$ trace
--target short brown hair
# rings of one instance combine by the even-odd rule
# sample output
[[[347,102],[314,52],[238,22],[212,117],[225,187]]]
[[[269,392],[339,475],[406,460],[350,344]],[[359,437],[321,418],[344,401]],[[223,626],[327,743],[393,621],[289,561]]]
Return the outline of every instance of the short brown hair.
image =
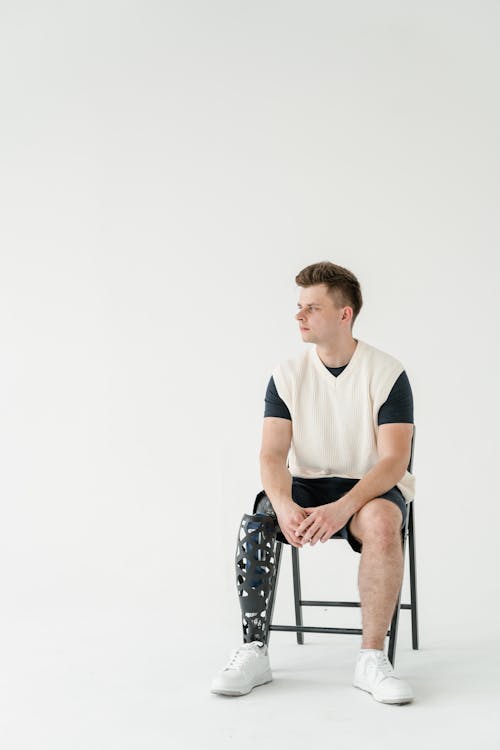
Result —
[[[353,311],[351,330],[363,304],[361,289],[357,278],[352,272],[345,268],[328,261],[323,261],[309,265],[302,269],[295,278],[296,284],[301,287],[307,287],[318,284],[327,284],[328,292],[332,298],[336,307],[350,306]]]

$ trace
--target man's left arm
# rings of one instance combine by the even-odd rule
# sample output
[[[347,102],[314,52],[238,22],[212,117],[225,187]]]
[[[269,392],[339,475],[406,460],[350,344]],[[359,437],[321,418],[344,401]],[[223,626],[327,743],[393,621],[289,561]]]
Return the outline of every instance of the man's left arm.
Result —
[[[413,423],[386,423],[378,426],[377,449],[379,458],[377,462],[356,484],[353,488],[337,501],[347,508],[351,516],[369,501],[388,491],[402,479],[408,467],[411,453],[411,443],[413,432]]]

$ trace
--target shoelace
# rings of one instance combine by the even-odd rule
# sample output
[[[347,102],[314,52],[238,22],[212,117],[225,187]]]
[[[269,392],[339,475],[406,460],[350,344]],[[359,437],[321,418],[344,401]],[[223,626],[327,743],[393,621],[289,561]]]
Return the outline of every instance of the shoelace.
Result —
[[[378,666],[385,676],[393,676],[394,671],[393,667],[385,653],[376,655],[377,664]]]
[[[387,677],[395,677],[393,667],[386,654],[384,653],[378,653],[370,655],[374,658],[377,669],[381,672],[383,676],[379,681],[381,681]]]
[[[243,665],[247,661],[249,657],[253,657],[257,656],[257,655],[253,647],[240,647],[234,651],[228,663],[225,668],[225,670],[232,669],[236,669]]]

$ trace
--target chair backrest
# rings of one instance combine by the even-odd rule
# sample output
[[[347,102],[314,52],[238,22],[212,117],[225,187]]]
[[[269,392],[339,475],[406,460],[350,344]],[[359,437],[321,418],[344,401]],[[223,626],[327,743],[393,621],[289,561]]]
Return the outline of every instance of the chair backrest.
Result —
[[[416,427],[414,423],[413,428],[413,432],[411,444],[411,449],[410,458],[407,470],[411,473],[412,469],[414,450],[414,443],[415,441]]]

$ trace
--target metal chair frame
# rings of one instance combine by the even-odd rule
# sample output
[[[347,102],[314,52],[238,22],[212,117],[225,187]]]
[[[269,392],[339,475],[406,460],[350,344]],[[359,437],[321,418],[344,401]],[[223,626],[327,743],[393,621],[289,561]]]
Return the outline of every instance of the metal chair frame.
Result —
[[[276,547],[276,580],[269,604],[269,631],[287,631],[296,632],[297,642],[300,646],[304,644],[304,633],[362,634],[362,628],[345,628],[304,626],[302,618],[302,608],[306,606],[337,607],[361,607],[361,602],[310,600],[302,599],[299,558],[299,549],[291,545],[293,579],[295,616],[296,625],[276,625],[272,623],[274,605],[278,581],[283,543],[277,540]],[[406,558],[406,538],[408,538],[410,583],[410,603],[401,603],[403,580],[389,630],[385,634],[389,636],[388,657],[392,665],[395,666],[395,653],[396,649],[400,609],[411,610],[412,646],[415,651],[419,649],[417,609],[416,562],[415,551],[415,522],[414,499],[409,504],[405,526],[402,532],[403,562]],[[408,471],[412,470],[415,435],[416,429],[414,425]],[[268,631],[268,643],[271,635]]]

